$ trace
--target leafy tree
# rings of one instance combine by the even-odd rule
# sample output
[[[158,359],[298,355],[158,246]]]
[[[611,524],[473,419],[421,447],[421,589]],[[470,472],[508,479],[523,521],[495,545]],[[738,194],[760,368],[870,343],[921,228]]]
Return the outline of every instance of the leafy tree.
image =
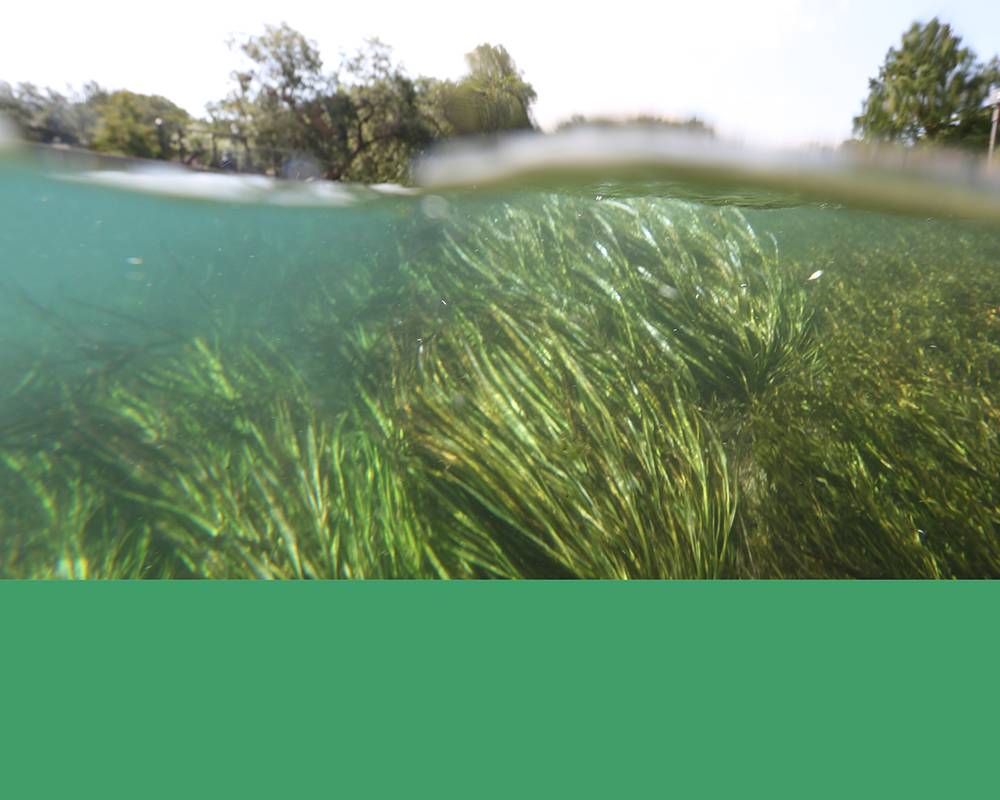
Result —
[[[447,108],[457,84],[453,81],[423,76],[416,79],[414,83],[417,94],[417,102],[421,113],[435,139],[443,139],[455,135],[455,129],[447,115]]]
[[[417,84],[392,62],[391,48],[374,38],[355,55],[344,60],[334,82],[339,91],[319,98],[307,106],[310,123],[308,130],[313,152],[321,151],[326,157],[327,177],[367,182],[405,180],[413,156],[434,139],[434,132],[421,106]]]
[[[29,83],[22,83],[15,87],[0,81],[0,110],[12,118],[28,139],[46,143],[60,143],[87,146],[92,138],[99,114],[97,108],[107,95],[96,83],[85,84],[82,93],[67,96],[51,88],[41,89]]]
[[[128,91],[117,91],[106,96],[97,104],[98,120],[91,146],[96,150],[143,158],[168,159],[174,158],[183,147],[183,139],[186,127],[192,121],[189,114],[164,97],[139,94]]]
[[[267,26],[263,35],[248,38],[238,46],[249,63],[247,68],[232,74],[236,87],[223,102],[209,106],[209,114],[223,132],[241,144],[250,161],[256,156],[257,166],[278,172],[292,150],[302,147],[304,121],[302,107],[323,95],[328,88],[321,57],[315,44],[293,29],[284,24],[280,26]]]
[[[525,81],[512,58],[503,46],[482,44],[466,55],[469,74],[456,84],[443,87],[441,102],[443,115],[453,132],[460,135],[479,134],[493,134],[508,130],[535,129],[530,110],[537,96],[532,86]]]
[[[916,21],[903,36],[901,46],[890,49],[876,79],[869,81],[869,94],[864,103],[862,113],[854,119],[855,135],[868,142],[889,141],[975,144],[989,132],[990,113],[984,107],[992,85],[1000,81],[1000,62],[994,57],[989,63],[981,63],[970,49],[961,46],[961,38],[953,32],[951,26],[935,18],[925,25]]]
[[[420,104],[417,85],[392,60],[391,49],[377,40],[370,40],[356,55],[344,59],[338,71],[326,73],[317,46],[288,25],[266,27],[264,35],[249,38],[240,48],[251,64],[245,71],[233,73],[237,86],[226,100],[210,108],[210,114],[242,138],[247,151],[253,150],[260,165],[277,174],[287,173],[289,164],[299,164],[304,160],[314,160],[322,177],[373,182],[404,180],[413,154],[433,138],[434,132]]]

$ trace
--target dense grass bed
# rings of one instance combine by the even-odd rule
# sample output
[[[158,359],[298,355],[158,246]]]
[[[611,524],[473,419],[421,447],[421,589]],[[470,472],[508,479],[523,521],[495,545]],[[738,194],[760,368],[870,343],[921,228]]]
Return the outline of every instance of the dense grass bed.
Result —
[[[759,235],[738,210],[658,200],[605,200],[549,196],[520,200],[447,226],[393,263],[302,292],[293,336],[264,338],[225,328],[131,358],[109,358],[69,373],[38,362],[7,362],[0,411],[0,574],[10,577],[390,578],[394,577],[611,578],[991,577],[1000,574],[1000,275],[988,235],[944,236],[940,227],[901,223],[828,245],[821,258],[806,247],[786,256],[772,236]]]

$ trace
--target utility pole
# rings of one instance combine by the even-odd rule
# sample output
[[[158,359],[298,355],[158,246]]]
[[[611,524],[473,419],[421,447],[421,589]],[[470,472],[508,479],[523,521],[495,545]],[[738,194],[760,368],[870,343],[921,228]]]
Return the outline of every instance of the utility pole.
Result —
[[[997,89],[992,92],[991,101],[993,107],[992,116],[992,126],[989,147],[988,164],[992,165],[995,146],[998,123],[1000,119],[1000,89]]]

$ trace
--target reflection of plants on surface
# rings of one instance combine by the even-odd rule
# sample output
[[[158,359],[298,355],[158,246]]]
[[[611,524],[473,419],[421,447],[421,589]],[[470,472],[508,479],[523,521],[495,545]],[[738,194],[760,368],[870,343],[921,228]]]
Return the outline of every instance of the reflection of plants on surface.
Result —
[[[0,442],[0,575],[43,577],[500,577],[979,576],[1000,574],[1000,412],[992,385],[1000,365],[997,283],[971,243],[946,243],[929,233],[910,243],[857,245],[818,281],[808,281],[815,267],[779,260],[738,211],[648,200],[588,202],[564,197],[524,200],[446,229],[441,242],[377,270],[294,287],[304,298],[295,336],[271,343],[231,331],[216,344],[196,338],[180,351],[157,351],[61,378],[29,362],[5,386]]]

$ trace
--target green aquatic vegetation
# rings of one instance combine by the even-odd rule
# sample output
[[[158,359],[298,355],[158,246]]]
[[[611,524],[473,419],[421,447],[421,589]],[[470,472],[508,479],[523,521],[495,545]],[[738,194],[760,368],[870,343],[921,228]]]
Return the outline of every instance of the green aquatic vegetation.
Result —
[[[714,576],[737,574],[741,547],[730,541],[739,495],[721,438],[700,405],[720,397],[745,399],[797,370],[807,370],[814,359],[805,283],[784,278],[773,251],[766,250],[739,212],[719,209],[707,223],[684,203],[591,203],[550,197],[541,203],[503,207],[476,224],[448,232],[443,252],[431,261],[412,260],[404,265],[416,289],[395,312],[401,317],[375,349],[377,362],[395,367],[374,371],[372,389],[392,387],[384,403],[397,411],[397,424],[413,437],[429,471],[428,487],[449,515],[448,526],[489,574],[597,577]],[[704,338],[683,332],[708,331]]]
[[[705,210],[693,222],[680,204],[600,204],[590,212],[554,203],[542,211],[517,206],[449,242],[445,270],[411,265],[412,272],[448,308],[396,332],[412,375],[430,385],[409,401],[423,447],[440,460],[441,485],[461,491],[446,498],[472,538],[494,542],[517,532],[566,574],[630,574],[627,569],[587,563],[561,541],[585,529],[578,521],[613,493],[620,480],[641,481],[634,457],[615,462],[609,454],[642,452],[638,441],[621,448],[606,420],[629,420],[628,388],[643,384],[696,408],[709,435],[724,445],[711,462],[726,473],[735,510],[720,496],[711,501],[728,521],[729,565],[716,574],[823,576],[978,576],[998,574],[997,426],[990,399],[1000,348],[995,270],[983,251],[990,238],[945,239],[932,227],[913,225],[904,238],[872,241],[868,261],[853,241],[850,256],[824,261],[824,271],[766,258],[752,238],[738,248],[741,215],[721,209],[710,230],[701,228]],[[717,289],[712,303],[678,303],[682,286],[704,286],[742,266],[739,289],[753,286],[748,261],[757,265],[759,309]],[[666,317],[699,332],[692,343],[653,337],[663,353],[648,351],[642,332]],[[630,214],[646,232],[672,225],[684,231],[675,238],[650,236],[641,247],[628,237]],[[580,452],[602,454],[603,462],[584,461],[578,472],[605,482],[595,493],[572,472]],[[579,550],[604,558],[629,537],[617,531],[602,545]],[[655,508],[646,486],[629,507],[635,520]],[[696,243],[660,251],[658,262],[644,248],[651,241]],[[590,213],[624,216],[608,226],[578,221]],[[672,563],[688,576],[706,573],[675,555]],[[681,472],[671,463],[655,484],[666,486]],[[631,574],[672,574],[647,562]],[[594,236],[605,238],[596,258],[586,249]],[[655,449],[661,458],[679,448],[661,440]],[[585,430],[590,442],[573,441],[566,431]],[[660,520],[641,535],[672,530]],[[641,284],[630,282],[635,266],[644,264]]]
[[[970,394],[943,398],[934,390],[874,382],[864,385],[852,380],[852,387],[823,400],[812,391],[797,389],[769,410],[769,416],[759,422],[756,457],[768,476],[768,491],[749,512],[759,529],[757,540],[770,551],[776,574],[804,577],[980,577],[1000,574],[1000,501],[995,480],[1000,471],[1000,414],[988,394]]]
[[[437,575],[447,570],[436,561],[429,535],[401,485],[403,474],[385,437],[347,411],[328,419],[317,416],[304,383],[289,362],[259,340],[224,352],[197,339],[188,351],[168,364],[140,375],[132,385],[123,385],[90,411],[88,440],[87,457],[116,498],[151,516],[151,525],[191,574],[206,577],[387,577]]]
[[[1000,361],[1000,330],[990,313],[997,296],[996,270],[983,251],[990,239],[945,237],[914,224],[915,238],[880,237],[868,243],[856,241],[853,260],[827,279],[819,295],[823,314],[818,326],[823,368],[781,388],[752,414],[754,457],[767,475],[767,489],[747,512],[756,527],[755,541],[771,552],[773,574],[818,577],[982,577],[1000,574],[1000,497],[996,483],[1000,470],[1000,418],[997,411],[995,379]]]
[[[734,574],[734,560],[729,540],[737,496],[721,443],[677,386],[650,384],[612,356],[575,352],[566,336],[548,321],[525,321],[496,308],[488,341],[483,334],[484,320],[460,320],[419,355],[422,378],[402,412],[401,424],[422,456],[428,487],[455,540],[486,573],[508,577],[716,577]]]
[[[140,520],[129,519],[108,503],[108,497],[89,482],[80,464],[46,453],[27,455],[6,452],[0,456],[0,493],[6,499],[0,508],[0,578],[25,578],[125,579],[170,576],[170,569],[156,553],[151,529]]]
[[[945,236],[938,226],[915,222],[837,229],[827,244],[782,250],[740,211],[669,201],[547,196],[476,206],[426,228],[397,261],[309,275],[297,267],[270,280],[287,288],[269,302],[298,309],[272,336],[249,335],[236,307],[207,322],[180,347],[169,336],[133,344],[89,335],[83,322],[64,325],[52,309],[29,309],[73,341],[103,344],[70,369],[58,367],[58,350],[6,360],[0,408],[0,574],[13,577],[452,578],[966,577],[1000,575],[1000,417],[995,382],[1000,366],[1000,300],[992,239],[978,230]]]
[[[749,397],[797,369],[813,355],[808,271],[781,263],[775,243],[758,237],[742,214],[733,208],[704,208],[681,202],[604,200],[596,203],[574,198],[552,197],[508,205],[474,224],[464,224],[449,234],[448,244],[432,267],[410,267],[433,295],[450,304],[479,296],[486,302],[526,302],[543,304],[586,327],[594,344],[616,346],[625,343],[646,369],[668,369],[699,389],[703,397]]]
[[[8,552],[4,560],[6,574],[59,574],[66,564],[83,564],[87,575],[103,574],[89,548],[93,541],[108,545],[100,563],[111,577],[173,574],[212,578],[349,577],[433,577],[467,574],[461,562],[436,557],[428,530],[403,484],[405,473],[389,441],[355,409],[330,418],[319,418],[301,379],[289,362],[268,345],[258,340],[223,349],[196,339],[186,351],[82,397],[67,393],[44,415],[36,415],[34,430],[6,440],[3,450],[12,495],[37,500],[29,510],[8,506],[0,524]],[[58,455],[32,458],[26,454],[40,446]],[[140,541],[125,549],[126,538]]]

